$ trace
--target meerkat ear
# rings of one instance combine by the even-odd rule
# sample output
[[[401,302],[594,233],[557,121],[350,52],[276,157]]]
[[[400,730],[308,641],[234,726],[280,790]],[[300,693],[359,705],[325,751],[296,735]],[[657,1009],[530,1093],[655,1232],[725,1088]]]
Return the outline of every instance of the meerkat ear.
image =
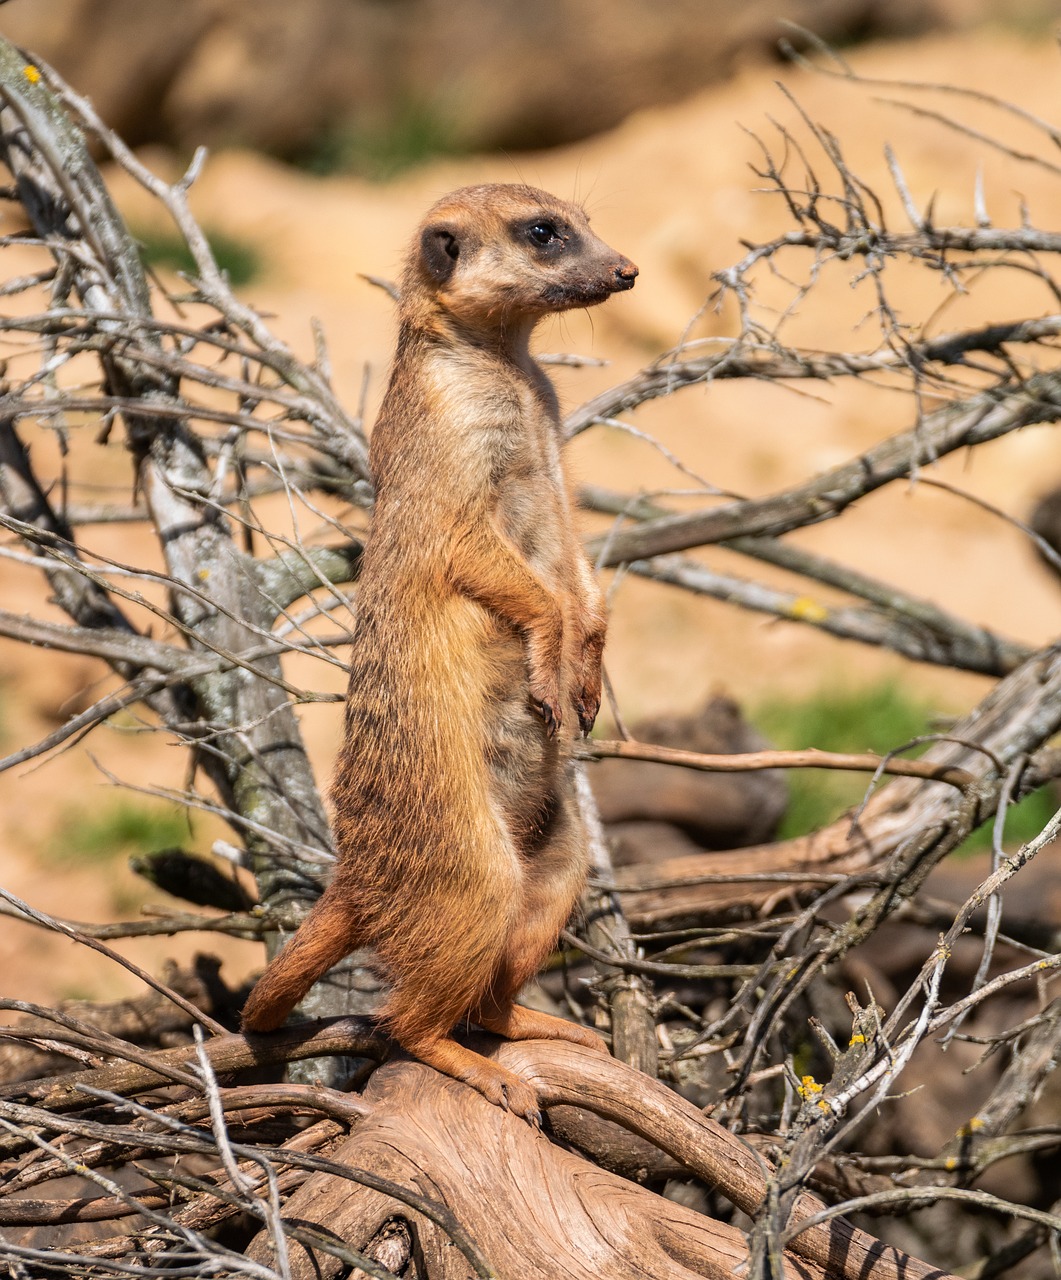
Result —
[[[421,257],[423,265],[427,272],[436,282],[441,284],[449,278],[453,271],[460,253],[460,246],[456,233],[451,226],[438,224],[426,227],[421,234]]]

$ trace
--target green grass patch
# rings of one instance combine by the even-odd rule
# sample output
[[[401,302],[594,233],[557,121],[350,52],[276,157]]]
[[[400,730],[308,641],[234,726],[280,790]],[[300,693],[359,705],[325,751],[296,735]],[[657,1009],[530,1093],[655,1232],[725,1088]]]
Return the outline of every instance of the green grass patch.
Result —
[[[261,255],[254,246],[219,231],[208,232],[208,238],[219,268],[227,274],[230,284],[237,287],[253,282],[261,276],[263,267]],[[180,271],[194,277],[197,273],[195,261],[184,239],[176,232],[158,232],[141,230],[134,233],[140,247],[141,257],[146,265]]]
[[[1053,38],[1056,30],[1057,13],[1055,5],[1049,0],[1039,5],[1027,3],[999,13],[985,13],[990,25],[999,30],[1012,32],[1025,41],[1036,42]]]
[[[374,182],[387,182],[402,173],[439,156],[457,154],[461,149],[455,143],[456,134],[445,113],[428,104],[409,103],[390,119],[375,126],[359,126],[348,123],[323,132],[308,148],[291,158],[297,167],[314,175],[353,174]]]
[[[929,703],[914,697],[891,681],[858,688],[827,689],[803,698],[776,698],[765,701],[750,717],[773,745],[790,750],[812,747],[832,752],[886,752],[931,731],[933,709]],[[870,775],[837,771],[796,769],[789,771],[790,805],[778,835],[788,839],[820,828],[862,800]]]
[[[887,753],[918,737],[947,730],[939,725],[940,709],[891,681],[858,688],[827,689],[802,699],[776,698],[762,703],[750,718],[774,745],[784,749],[818,748],[826,751]],[[798,769],[789,771],[790,805],[779,832],[780,838],[796,837],[820,828],[862,801],[871,775],[835,771]],[[1047,788],[1031,794],[1007,812],[1004,842],[1011,847],[1037,835],[1058,806],[1052,792]],[[965,852],[991,847],[990,825],[978,829],[962,847]],[[902,754],[912,759],[923,752],[924,746]]]
[[[83,1002],[99,1000],[99,993],[90,987],[76,981],[63,983],[59,991],[59,997],[61,1001],[76,1001]]]
[[[68,812],[48,844],[46,852],[50,860],[57,863],[102,863],[126,857],[135,852],[147,852],[182,844],[188,840],[187,816],[174,806],[146,805],[124,800],[100,810]]]

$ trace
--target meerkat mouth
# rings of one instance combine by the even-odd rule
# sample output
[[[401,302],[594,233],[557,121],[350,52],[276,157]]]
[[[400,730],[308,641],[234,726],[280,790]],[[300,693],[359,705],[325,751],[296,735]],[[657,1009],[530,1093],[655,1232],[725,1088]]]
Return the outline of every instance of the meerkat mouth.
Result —
[[[634,279],[616,274],[615,278],[580,284],[551,284],[543,287],[540,293],[541,301],[550,309],[572,309],[589,306],[602,302],[616,292],[625,291],[633,287]]]

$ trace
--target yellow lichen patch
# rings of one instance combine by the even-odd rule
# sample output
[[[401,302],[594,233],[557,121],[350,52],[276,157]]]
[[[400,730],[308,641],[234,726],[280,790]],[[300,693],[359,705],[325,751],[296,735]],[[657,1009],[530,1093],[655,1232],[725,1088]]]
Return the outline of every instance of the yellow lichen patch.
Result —
[[[822,1092],[823,1086],[816,1081],[813,1076],[805,1075],[801,1079],[800,1084],[797,1089],[800,1096],[806,1100]]]
[[[811,622],[822,622],[828,617],[829,612],[823,605],[809,597],[803,596],[794,600],[788,610],[790,616],[794,619]]]
[[[41,80],[41,74],[37,66],[33,64],[27,64],[23,70],[24,76],[29,83],[36,84]]]

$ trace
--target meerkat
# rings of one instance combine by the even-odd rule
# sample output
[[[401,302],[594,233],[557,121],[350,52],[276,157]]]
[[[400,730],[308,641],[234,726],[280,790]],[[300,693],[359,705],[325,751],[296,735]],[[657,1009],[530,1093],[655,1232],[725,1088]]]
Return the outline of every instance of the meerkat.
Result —
[[[638,269],[592,233],[583,209],[524,185],[480,185],[455,191],[430,208],[410,248],[400,285],[398,349],[370,448],[377,498],[359,580],[344,733],[332,789],[338,862],[332,880],[292,940],[269,965],[247,1002],[242,1026],[256,1032],[276,1029],[316,980],[358,946],[373,946],[391,985],[381,1021],[407,1052],[535,1123],[539,1117],[536,1093],[527,1081],[456,1042],[451,1031],[463,1017],[508,1039],[560,1038],[608,1052],[595,1031],[515,1004],[515,997],[553,948],[583,886],[587,865],[584,835],[575,805],[568,745],[577,730],[588,734],[599,708],[606,609],[575,532],[561,460],[562,436],[555,388],[528,349],[532,330],[548,314],[595,305],[634,284]]]

